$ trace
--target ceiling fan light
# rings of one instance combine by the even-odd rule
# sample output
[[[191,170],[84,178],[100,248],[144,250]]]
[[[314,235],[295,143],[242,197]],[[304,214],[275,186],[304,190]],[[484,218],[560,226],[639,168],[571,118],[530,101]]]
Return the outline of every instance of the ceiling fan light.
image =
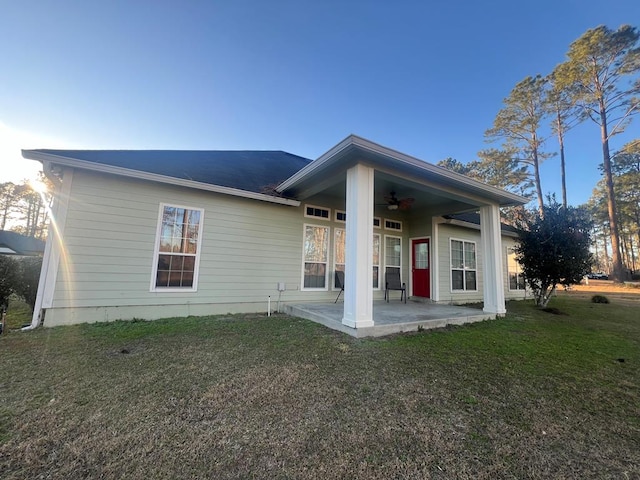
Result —
[[[396,210],[398,209],[398,205],[396,204],[391,204],[387,206],[388,210]]]

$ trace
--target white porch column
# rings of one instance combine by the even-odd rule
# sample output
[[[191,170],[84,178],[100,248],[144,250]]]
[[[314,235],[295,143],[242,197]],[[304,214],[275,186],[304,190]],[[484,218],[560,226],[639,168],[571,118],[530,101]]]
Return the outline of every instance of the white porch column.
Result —
[[[345,277],[344,306],[342,324],[354,328],[369,327],[374,325],[373,318],[373,276],[372,263],[373,247],[374,169],[359,164],[347,170],[346,195],[346,224]]]
[[[506,313],[504,288],[502,251],[499,207],[496,205],[485,206],[480,208],[480,216],[481,238],[483,258],[483,284],[484,305],[483,312],[501,315]]]

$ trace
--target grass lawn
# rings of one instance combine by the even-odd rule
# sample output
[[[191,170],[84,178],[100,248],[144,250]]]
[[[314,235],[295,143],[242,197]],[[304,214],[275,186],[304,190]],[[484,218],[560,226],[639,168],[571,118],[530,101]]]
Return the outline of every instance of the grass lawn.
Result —
[[[562,295],[549,304],[567,315],[540,312],[527,302],[510,302],[507,318],[462,327],[375,339],[355,339],[304,320],[282,316],[238,316],[121,322],[11,332],[0,338],[0,479],[51,478],[159,479],[186,478],[300,478],[304,479],[473,478],[640,478],[640,303],[591,304],[586,298]]]

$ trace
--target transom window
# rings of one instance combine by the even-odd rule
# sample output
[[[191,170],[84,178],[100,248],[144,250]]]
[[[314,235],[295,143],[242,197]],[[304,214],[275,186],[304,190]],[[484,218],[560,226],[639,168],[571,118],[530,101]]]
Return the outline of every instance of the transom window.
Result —
[[[327,276],[328,272],[327,268],[328,258],[329,234],[329,227],[310,225],[305,225],[303,251],[304,260],[303,273],[303,289],[327,290]]]
[[[311,205],[305,205],[305,217],[310,217],[323,219],[330,220],[330,209]]]
[[[452,291],[477,291],[476,247],[475,242],[451,239],[451,287]]]
[[[509,283],[509,290],[525,290],[525,281],[524,276],[521,269],[521,265],[517,262],[515,253],[513,248],[507,248],[507,267]]]
[[[338,210],[336,210],[335,213],[335,220],[338,222],[346,222],[346,212]]]
[[[162,204],[160,210],[160,214],[157,237],[152,286],[152,290],[161,289],[186,289],[195,290],[197,286],[197,274],[201,241],[200,233],[204,214],[202,209],[175,206]]]
[[[385,219],[385,229],[390,230],[402,231],[402,222],[400,221]]]

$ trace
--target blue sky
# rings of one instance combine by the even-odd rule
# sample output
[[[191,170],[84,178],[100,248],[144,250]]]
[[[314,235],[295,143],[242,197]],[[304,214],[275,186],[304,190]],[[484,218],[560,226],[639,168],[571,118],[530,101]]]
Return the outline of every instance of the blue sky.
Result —
[[[547,74],[563,60],[571,42],[587,30],[603,23],[613,29],[624,23],[640,26],[639,0],[594,1],[590,0],[492,1],[280,1],[141,1],[40,1],[4,1],[0,7],[0,181],[17,180],[35,163],[20,158],[19,148],[230,149],[280,149],[314,159],[351,133],[434,163],[449,156],[466,163],[485,147],[484,134],[514,85],[528,75]],[[586,202],[597,179],[601,152],[597,125],[588,123],[569,133],[567,140],[569,202],[575,204]],[[542,191],[560,194],[558,158],[543,164]],[[638,117],[623,134],[612,139],[613,150],[640,134],[640,121]],[[556,150],[553,138],[546,149]]]

